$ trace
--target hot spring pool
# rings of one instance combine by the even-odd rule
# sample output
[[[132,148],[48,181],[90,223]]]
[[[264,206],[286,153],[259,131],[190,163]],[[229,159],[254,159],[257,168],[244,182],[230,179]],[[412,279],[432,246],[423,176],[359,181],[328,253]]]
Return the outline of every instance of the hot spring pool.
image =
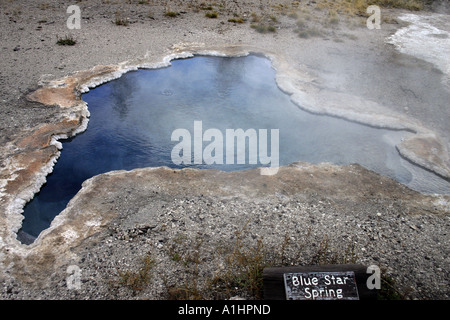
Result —
[[[88,129],[74,138],[64,141],[61,156],[40,192],[25,207],[23,225],[18,237],[25,243],[24,236],[37,237],[66,206],[73,196],[80,190],[82,182],[95,175],[114,170],[129,170],[143,167],[166,166],[174,168],[190,167],[203,168],[214,168],[227,171],[248,169],[261,166],[260,162],[251,165],[248,154],[244,164],[200,164],[175,164],[171,156],[173,149],[180,141],[172,141],[172,133],[179,128],[194,134],[194,122],[201,123],[203,131],[213,128],[225,137],[227,129],[266,129],[268,133],[268,144],[270,152],[270,131],[278,128],[279,165],[285,165],[297,161],[304,161],[313,163],[328,162],[342,165],[356,163],[381,174],[393,178],[415,190],[432,193],[450,193],[450,183],[427,171],[420,168],[401,158],[395,148],[396,144],[412,133],[379,129],[332,117],[315,115],[304,111],[290,101],[289,97],[278,88],[275,82],[275,73],[268,59],[257,56],[231,58],[198,56],[194,58],[173,61],[171,67],[161,69],[130,72],[115,80],[98,87],[83,95],[83,100],[87,102],[91,114]],[[205,148],[210,142],[204,142],[200,147]]]

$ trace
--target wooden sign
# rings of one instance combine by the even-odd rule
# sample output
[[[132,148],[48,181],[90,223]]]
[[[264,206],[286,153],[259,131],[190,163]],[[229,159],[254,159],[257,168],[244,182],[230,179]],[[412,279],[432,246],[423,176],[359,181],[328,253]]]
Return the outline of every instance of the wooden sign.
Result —
[[[284,283],[287,300],[359,300],[358,290],[356,284],[355,275],[353,271],[348,271],[346,272],[319,272],[297,273],[284,273]]]
[[[351,299],[368,300],[377,299],[378,291],[368,288],[367,281],[370,274],[367,271],[367,267],[359,264],[344,264],[340,265],[316,265],[264,268],[263,274],[264,300],[284,300],[288,299],[297,300],[327,300],[342,300]]]

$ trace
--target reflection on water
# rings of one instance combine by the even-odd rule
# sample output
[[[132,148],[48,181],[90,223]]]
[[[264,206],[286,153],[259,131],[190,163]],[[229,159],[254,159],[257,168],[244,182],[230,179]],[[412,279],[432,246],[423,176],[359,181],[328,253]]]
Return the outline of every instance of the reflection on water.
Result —
[[[279,129],[279,144],[280,166],[297,161],[305,161],[313,163],[330,162],[337,164],[359,163],[367,168],[395,179],[420,191],[449,193],[450,188],[448,183],[400,158],[394,146],[410,133],[377,129],[331,117],[313,115],[301,110],[290,101],[289,97],[280,91],[274,81],[275,73],[267,59],[253,56],[238,58],[198,57],[191,59],[174,61],[171,67],[157,70],[143,70],[128,73],[83,95],[83,99],[88,103],[91,116],[87,131],[72,139],[64,142],[61,156],[47,182],[38,195],[25,207],[23,231],[34,236],[49,226],[54,217],[62,211],[70,200],[79,190],[83,181],[95,175],[113,170],[157,166],[177,167],[171,161],[171,150],[177,143],[170,140],[174,129],[183,128],[193,132],[194,121],[202,121],[204,131],[210,128],[217,128],[225,135],[225,129]],[[251,165],[195,165],[201,168],[217,168],[221,170],[239,170],[255,167]],[[209,143],[203,142],[203,148]]]

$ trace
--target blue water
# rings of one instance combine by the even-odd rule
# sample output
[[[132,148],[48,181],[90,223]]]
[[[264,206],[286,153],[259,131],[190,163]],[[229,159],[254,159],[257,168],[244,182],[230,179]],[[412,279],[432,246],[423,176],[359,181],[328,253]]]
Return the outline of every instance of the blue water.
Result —
[[[255,56],[236,58],[202,57],[173,61],[171,67],[154,70],[142,70],[128,73],[117,79],[94,89],[82,96],[87,103],[91,114],[88,130],[72,139],[64,141],[61,156],[40,192],[25,208],[22,231],[35,237],[43,230],[49,227],[53,218],[61,212],[76,193],[80,190],[82,182],[93,176],[113,170],[138,168],[154,166],[182,167],[173,164],[170,153],[178,141],[171,141],[171,134],[176,129],[185,128],[193,135],[195,121],[202,121],[203,131],[214,128],[222,132],[225,138],[225,129],[268,129],[279,129],[279,146],[280,166],[297,161],[305,161],[313,163],[330,162],[337,164],[359,163],[367,168],[395,179],[420,191],[449,193],[449,183],[399,157],[394,145],[410,133],[378,129],[331,117],[314,115],[301,110],[275,85],[275,73],[267,59]],[[255,165],[188,165],[201,168],[215,168],[228,171],[259,167],[259,163]],[[203,147],[209,144],[204,142]]]

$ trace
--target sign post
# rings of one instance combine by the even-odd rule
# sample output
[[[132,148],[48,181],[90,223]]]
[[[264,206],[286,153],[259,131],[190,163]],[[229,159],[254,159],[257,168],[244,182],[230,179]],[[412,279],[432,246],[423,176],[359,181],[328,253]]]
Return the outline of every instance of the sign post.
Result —
[[[284,282],[287,300],[359,300],[359,297],[354,272],[352,271],[345,272],[320,272],[298,273],[284,273]]]
[[[376,299],[378,290],[367,287],[367,279],[371,275],[367,273],[367,267],[362,265],[350,264],[345,265],[320,265],[291,267],[267,268],[263,269],[264,299],[269,300],[357,300]]]

